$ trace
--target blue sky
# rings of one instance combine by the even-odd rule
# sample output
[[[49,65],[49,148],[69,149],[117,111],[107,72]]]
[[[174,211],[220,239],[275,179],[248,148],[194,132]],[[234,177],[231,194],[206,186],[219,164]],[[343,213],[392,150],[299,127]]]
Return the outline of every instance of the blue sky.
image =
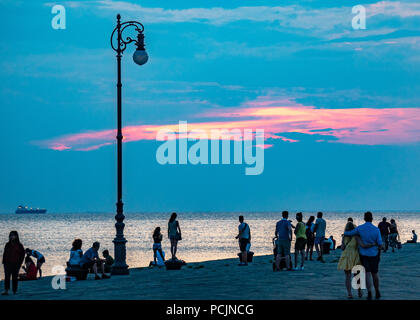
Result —
[[[141,139],[124,144],[124,201],[126,211],[246,211],[295,209],[308,210],[419,209],[420,103],[420,5],[415,1],[237,1],[150,1],[64,1],[60,2],[0,0],[2,40],[0,47],[1,65],[0,116],[2,153],[0,171],[0,212],[11,212],[19,203],[45,207],[55,212],[90,211],[114,211],[116,174],[115,144],[88,151],[78,151],[72,145],[65,151],[51,150],[51,142],[67,142],[67,137],[88,132],[96,133],[114,129],[116,124],[115,55],[109,45],[109,36],[114,27],[116,14],[121,13],[123,20],[136,19],[145,25],[146,46],[150,59],[146,65],[139,67],[132,62],[133,45],[126,50],[123,60],[123,102],[125,126],[160,126],[177,124],[179,120],[213,124],[227,121],[223,114],[234,112],[262,126],[285,118],[254,119],[249,111],[266,103],[272,111],[285,110],[304,111],[304,124],[288,127],[278,125],[266,143],[273,146],[265,150],[265,169],[260,176],[245,176],[242,165],[165,165],[159,165],[155,158],[156,148],[161,144],[153,140]],[[56,3],[66,7],[66,30],[53,30],[51,8]],[[366,6],[366,30],[352,30],[352,7],[356,4]],[[89,146],[97,141],[82,142]]]

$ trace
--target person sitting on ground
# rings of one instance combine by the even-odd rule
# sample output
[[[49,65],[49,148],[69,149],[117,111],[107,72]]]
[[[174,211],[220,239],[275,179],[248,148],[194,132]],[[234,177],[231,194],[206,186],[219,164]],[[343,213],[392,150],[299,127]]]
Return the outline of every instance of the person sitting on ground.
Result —
[[[161,243],[163,238],[163,236],[161,233],[161,229],[160,227],[156,227],[154,231],[152,236],[153,240],[154,263],[156,266],[157,262],[157,252],[159,252],[160,256],[163,260],[164,262],[164,255],[162,249]]]
[[[23,273],[19,274],[18,280],[21,281],[36,280],[38,271],[36,266],[32,259],[28,256],[26,256],[25,261],[25,266],[22,267],[25,272],[26,273]]]
[[[417,233],[416,235],[415,230],[412,230],[412,239],[407,241],[407,243],[417,243]]]
[[[104,264],[104,271],[107,273],[111,273],[111,268],[114,263],[114,259],[110,255],[108,250],[103,250],[102,254],[105,259],[102,260],[102,261]]]
[[[45,262],[45,258],[39,251],[28,249],[30,248],[26,248],[25,252],[28,257],[32,257],[31,256],[37,259],[36,267],[39,272],[39,278],[43,277],[42,276],[42,272],[41,268],[42,266]]]
[[[81,268],[84,269],[88,269],[92,268],[92,269],[95,274],[95,280],[106,279],[110,278],[108,277],[110,276],[105,275],[104,266],[101,260],[98,255],[98,251],[100,247],[100,243],[98,242],[94,242],[91,248],[86,251],[82,257],[80,263]],[[100,269],[102,274],[102,279],[98,274],[98,268]]]
[[[290,251],[292,236],[292,229],[290,221],[288,219],[288,211],[282,211],[282,219],[277,222],[275,232],[275,236],[277,239],[277,246],[276,267],[276,271],[281,271],[280,264],[281,260],[285,258],[286,267],[288,271],[292,270],[290,267]]]
[[[335,250],[336,248],[336,241],[333,237],[332,235],[327,239],[326,237],[324,241],[329,243],[330,247],[329,245],[330,250]]]
[[[68,263],[69,267],[80,266],[81,259],[83,255],[83,252],[81,248],[82,246],[82,240],[80,239],[75,239],[72,244],[72,247],[70,251],[70,257]]]
[[[295,251],[295,266],[294,270],[304,270],[305,251],[306,241],[307,243],[306,232],[306,227],[304,223],[302,221],[303,217],[302,212],[298,212],[296,215],[296,219],[298,222],[294,231],[295,236],[296,234]],[[301,263],[299,269],[297,265],[299,252],[301,255]]]

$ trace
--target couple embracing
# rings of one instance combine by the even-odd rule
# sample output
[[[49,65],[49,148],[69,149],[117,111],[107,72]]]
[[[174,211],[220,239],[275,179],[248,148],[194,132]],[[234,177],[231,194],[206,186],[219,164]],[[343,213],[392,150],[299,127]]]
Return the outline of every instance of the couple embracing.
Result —
[[[376,294],[374,298],[378,299],[382,296],[379,291],[379,283],[378,270],[380,258],[380,249],[382,245],[382,241],[380,232],[378,228],[372,224],[373,217],[371,212],[365,212],[364,217],[365,223],[357,227],[353,223],[353,219],[349,218],[345,228],[341,247],[343,251],[338,264],[338,270],[344,270],[346,277],[346,281],[345,281],[349,299],[352,299],[351,280],[352,270],[354,266],[361,265],[364,267],[366,279],[366,287],[368,291],[367,299],[372,300],[372,279]],[[359,297],[362,297],[362,292],[359,286]]]

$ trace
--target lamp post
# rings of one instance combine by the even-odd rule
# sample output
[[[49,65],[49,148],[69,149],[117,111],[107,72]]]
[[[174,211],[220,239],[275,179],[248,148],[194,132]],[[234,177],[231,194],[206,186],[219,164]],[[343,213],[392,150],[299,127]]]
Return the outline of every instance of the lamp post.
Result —
[[[121,17],[119,13],[117,16],[117,25],[112,32],[110,41],[112,49],[116,52],[117,64],[117,145],[117,195],[116,212],[115,221],[116,235],[113,241],[115,258],[111,271],[111,275],[126,275],[130,273],[126,261],[126,241],[123,232],[125,224],[123,222],[125,217],[123,213],[122,190],[122,142],[123,138],[122,131],[122,96],[121,91],[122,87],[121,80],[121,57],[126,48],[129,43],[133,42],[138,46],[133,55],[133,59],[136,64],[141,65],[145,64],[149,58],[144,47],[144,27],[141,23],[134,21],[129,21],[121,23]],[[124,30],[129,27],[133,27],[137,33],[137,40],[130,37],[124,39],[122,35]],[[116,44],[114,43],[116,39]]]

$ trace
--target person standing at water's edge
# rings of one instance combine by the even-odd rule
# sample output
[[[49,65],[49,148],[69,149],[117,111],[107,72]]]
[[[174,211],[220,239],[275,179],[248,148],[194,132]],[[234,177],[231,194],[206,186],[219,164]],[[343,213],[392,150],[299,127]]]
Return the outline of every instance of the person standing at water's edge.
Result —
[[[306,232],[306,227],[304,223],[302,221],[303,217],[302,212],[300,212],[296,214],[296,218],[298,222],[294,231],[295,235],[296,235],[295,250],[295,270],[304,270],[305,251],[306,241],[307,243]],[[301,255],[301,264],[299,269],[297,265],[299,252]]]
[[[170,239],[171,245],[171,251],[172,259],[177,259],[176,256],[177,248],[177,244],[179,240],[182,240],[181,231],[179,224],[180,223],[176,220],[177,216],[178,215],[174,212],[173,212],[169,220],[168,225],[168,238]]]
[[[399,231],[398,233],[397,225],[394,219],[391,219],[390,229],[389,240],[389,246],[392,248],[392,252],[396,251],[395,250],[395,248],[398,248],[398,244],[400,240]]]
[[[389,238],[391,224],[388,222],[386,217],[383,217],[382,222],[379,223],[378,226],[379,229],[381,234],[383,246],[383,252],[385,252],[388,250],[389,242],[388,236]]]
[[[322,218],[323,214],[322,212],[318,212],[317,215],[317,220],[316,220],[314,225],[315,241],[315,248],[318,256],[317,261],[325,262],[323,259],[323,246],[325,238],[326,225],[326,221]]]
[[[246,266],[248,265],[247,261],[247,247],[250,242],[250,228],[248,224],[244,222],[244,218],[241,214],[241,216],[239,216],[239,220],[240,224],[239,223],[238,230],[239,232],[235,239],[239,239],[239,245],[241,253],[241,261],[240,266]]]
[[[277,238],[277,247],[276,266],[276,270],[279,271],[281,270],[280,265],[281,260],[285,258],[287,270],[291,270],[290,265],[290,251],[292,236],[292,227],[290,222],[288,219],[288,211],[283,211],[281,220],[277,222],[276,226],[275,235]]]
[[[312,256],[313,255],[314,239],[313,229],[312,227],[315,220],[315,217],[311,215],[306,224],[306,234],[307,242],[306,251],[306,255],[305,260],[308,260],[308,255],[310,261],[313,261]]]
[[[8,295],[8,291],[10,290],[10,278],[12,278],[12,286],[13,294],[16,294],[18,286],[18,276],[20,268],[24,260],[25,256],[25,251],[23,245],[20,243],[19,238],[17,231],[11,231],[9,235],[9,240],[6,244],[4,249],[2,262],[4,267],[5,278],[4,282],[5,290],[1,295]]]
[[[368,246],[366,248],[359,246],[360,259],[366,273],[366,285],[368,292],[368,299],[372,300],[372,291],[371,293],[372,279],[376,294],[376,299],[380,299],[381,295],[379,289],[379,281],[378,272],[380,257],[380,247],[382,247],[382,240],[380,232],[378,228],[372,224],[373,217],[371,212],[365,212],[364,217],[365,223],[352,230],[344,232],[344,236],[359,236],[364,244]]]

